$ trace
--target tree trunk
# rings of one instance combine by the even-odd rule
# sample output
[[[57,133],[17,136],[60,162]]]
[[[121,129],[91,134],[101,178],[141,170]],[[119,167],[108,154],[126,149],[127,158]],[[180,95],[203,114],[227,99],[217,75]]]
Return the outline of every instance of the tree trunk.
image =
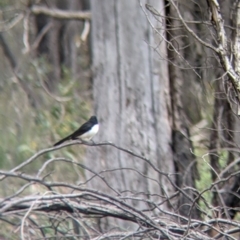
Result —
[[[81,40],[80,39],[81,33],[83,29],[84,23],[78,20],[67,20],[52,18],[42,14],[40,14],[35,16],[37,32],[39,35],[46,25],[51,23],[51,27],[50,29],[43,38],[38,47],[37,52],[42,55],[45,55],[51,68],[48,74],[48,87],[53,90],[58,82],[64,77],[63,67],[69,68],[70,78],[75,80],[80,78],[79,77],[82,73],[84,68],[90,63],[87,61],[88,57],[89,53],[81,48],[79,48],[78,44]],[[79,0],[65,1],[58,1],[54,0],[56,1],[51,1],[51,8],[55,9],[70,10],[74,11],[81,10],[88,8],[88,4],[85,0],[77,1]],[[83,61],[84,67],[81,65]]]
[[[141,9],[138,1],[101,1],[91,0],[92,18],[92,48],[93,70],[93,91],[95,106],[95,112],[100,122],[100,130],[95,141],[110,141],[121,147],[127,148],[134,152],[150,159],[153,164],[165,173],[174,173],[174,166],[171,145],[171,116],[169,80],[167,61],[161,60],[155,50],[166,58],[166,42],[159,43],[159,36],[155,36],[144,14],[145,8]],[[164,202],[165,197],[173,194],[174,188],[166,178],[152,169],[148,164],[123,152],[110,147],[88,148],[86,164],[97,172],[107,170],[111,171],[101,173],[112,187],[121,193],[121,196],[128,196],[146,199],[153,199],[157,203],[163,202],[161,208],[169,210],[169,201]],[[112,191],[98,179],[94,178],[88,184],[101,191]],[[164,8],[163,1],[152,0],[151,3],[162,12]],[[139,210],[148,207],[141,201],[131,201]],[[154,24],[164,29],[166,25],[150,18]],[[174,175],[170,175],[174,182]],[[87,172],[87,177],[92,176]],[[162,30],[161,34],[166,34]]]
[[[201,89],[199,82],[202,73],[199,69],[195,69],[196,66],[201,65],[204,60],[205,55],[202,55],[202,47],[198,42],[194,42],[192,36],[181,25],[178,20],[178,16],[174,7],[171,4],[167,9],[167,38],[169,42],[168,52],[171,94],[173,122],[172,127],[173,132],[172,139],[173,153],[177,176],[177,184],[179,188],[192,187],[184,190],[187,195],[181,194],[178,200],[179,212],[182,215],[193,218],[200,218],[200,213],[196,207],[192,207],[192,202],[197,193],[192,190],[196,188],[195,181],[198,176],[197,166],[192,143],[190,139],[189,126],[200,121],[201,119],[201,111],[196,111],[196,109],[201,109],[201,102],[199,94],[199,90]],[[193,2],[187,2],[188,10],[184,9],[188,21],[198,21],[199,15],[196,10],[196,4]],[[192,24],[191,26],[194,31],[200,31],[197,27],[197,25]],[[178,9],[183,11],[180,4]],[[184,5],[184,0],[180,2]],[[193,17],[192,12],[196,13]]]

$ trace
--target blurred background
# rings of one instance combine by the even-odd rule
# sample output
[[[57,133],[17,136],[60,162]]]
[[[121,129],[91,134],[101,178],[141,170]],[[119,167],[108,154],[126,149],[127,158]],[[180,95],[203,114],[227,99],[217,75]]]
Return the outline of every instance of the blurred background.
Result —
[[[169,173],[173,184],[167,180],[165,175],[159,173],[142,161],[108,146],[96,147],[87,147],[76,145],[45,154],[20,171],[30,174],[36,174],[45,161],[59,156],[79,162],[99,173],[108,181],[109,185],[123,196],[129,196],[129,203],[140,209],[151,208],[146,202],[137,200],[139,198],[159,203],[160,208],[164,211],[173,211],[181,215],[199,219],[217,215],[223,217],[237,218],[237,210],[231,210],[238,207],[238,174],[214,188],[204,192],[204,201],[198,199],[198,207],[192,206],[192,202],[199,192],[209,188],[216,180],[238,170],[239,166],[237,159],[239,148],[237,105],[235,99],[235,90],[225,74],[218,56],[213,50],[201,43],[185,28],[183,21],[191,28],[194,34],[210,45],[218,47],[218,35],[210,19],[207,1],[163,1],[152,0],[148,1],[66,0],[25,0],[19,1],[1,0],[0,49],[0,169],[9,170],[26,160],[39,150],[51,147],[55,142],[74,131],[92,115],[96,115],[100,123],[100,130],[94,140],[98,142],[110,141],[151,160],[154,165],[164,173]],[[44,170],[51,181],[60,181],[74,184],[92,178],[92,173],[63,162],[55,161]],[[224,21],[229,47],[235,39],[234,14],[227,1],[219,1]],[[0,195],[3,197],[14,193],[23,184],[10,178],[1,182]],[[131,226],[128,222],[112,222],[107,218],[97,222],[99,229],[120,226],[125,229]],[[94,177],[86,186],[109,194],[114,194],[110,188]],[[35,185],[22,194],[32,194],[46,191],[43,187]],[[162,200],[175,194],[177,188],[183,189],[189,197],[181,193],[167,201]],[[156,208],[151,214],[157,216],[162,213]],[[230,163],[234,163],[227,173],[223,171]],[[226,189],[232,190],[236,194],[231,197]],[[65,194],[66,189],[56,190]]]
[[[90,59],[89,37],[90,29],[88,25],[83,41],[81,38],[86,22],[75,20],[69,20],[53,19],[46,15],[42,14],[33,15],[31,12],[31,2],[26,1],[15,3],[15,1],[2,1],[1,4],[1,31],[1,135],[4,136],[1,140],[1,160],[2,167],[11,167],[25,160],[35,152],[40,149],[52,146],[54,142],[77,128],[93,113],[92,102],[92,85]],[[59,9],[78,10],[90,9],[79,1],[50,1],[50,6],[44,4],[45,7],[58,7]]]

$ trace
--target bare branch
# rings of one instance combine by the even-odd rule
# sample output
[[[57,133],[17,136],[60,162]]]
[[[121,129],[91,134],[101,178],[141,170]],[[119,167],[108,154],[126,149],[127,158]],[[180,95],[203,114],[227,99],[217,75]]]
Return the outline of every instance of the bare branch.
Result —
[[[217,49],[212,45],[204,41],[196,35],[192,29],[188,26],[186,22],[183,18],[179,10],[179,8],[178,8],[173,0],[169,0],[175,9],[178,14],[179,18],[181,22],[189,33],[199,42],[205,46],[215,51],[216,53],[217,51]],[[150,9],[152,13],[152,7],[149,7],[151,6],[147,4],[146,6],[148,10]]]
[[[46,7],[40,6],[36,6],[36,5],[31,7],[31,11],[32,13],[37,15],[40,14],[44,14],[51,17],[63,19],[70,20],[74,19],[79,20],[91,20],[91,13],[88,11],[65,11],[58,9],[50,9]]]
[[[104,171],[97,173],[80,163],[64,158],[53,158],[44,162],[37,174],[29,175],[18,171],[34,161],[44,154],[58,149],[76,144],[84,145],[90,147],[95,147],[110,146],[145,161],[157,171],[165,176],[170,182],[169,173],[163,173],[147,159],[129,150],[108,142],[98,143],[89,143],[76,140],[55,147],[45,149],[40,151],[24,162],[9,171],[0,171],[2,181],[12,178],[19,180],[23,180],[27,182],[15,193],[4,198],[0,199],[0,212],[1,218],[19,217],[21,221],[20,233],[23,237],[33,216],[35,220],[35,228],[38,223],[38,214],[50,216],[59,224],[64,217],[55,215],[59,213],[72,219],[83,217],[84,219],[93,218],[111,217],[132,222],[140,228],[135,232],[131,231],[117,231],[100,234],[93,233],[92,228],[83,223],[79,224],[84,226],[86,234],[92,238],[96,236],[99,239],[109,236],[109,237],[118,236],[125,240],[128,237],[143,237],[163,239],[175,239],[184,238],[188,240],[193,239],[210,239],[205,233],[205,231],[200,230],[203,226],[208,229],[213,229],[219,236],[225,236],[233,239],[231,235],[238,230],[234,230],[225,232],[218,229],[215,225],[218,221],[237,228],[239,224],[235,222],[222,219],[214,219],[207,221],[202,221],[185,217],[180,215],[176,212],[168,212],[161,208],[162,202],[178,196],[179,191],[184,194],[189,188],[178,189],[178,192],[172,196],[168,196],[167,200],[165,196],[158,196],[164,200],[159,202],[142,197],[136,197],[133,193],[125,195],[117,190],[112,189],[115,196],[85,187],[65,182],[48,181],[47,177],[41,175],[48,165],[56,161],[74,165],[83,169],[91,172],[111,188],[102,175]],[[26,189],[34,185],[34,183],[48,189],[42,194],[37,192],[31,196],[22,194]],[[199,194],[197,190],[192,189],[199,198],[202,198],[203,193],[212,189],[215,185],[227,180],[237,174],[238,172],[209,185],[211,186]],[[148,206],[145,210],[132,206],[129,202],[129,200],[141,202]],[[128,170],[135,171],[143,177],[156,181],[156,179],[152,179],[137,170],[128,168],[120,168],[121,171]],[[189,224],[183,224],[177,223],[175,219],[185,219]],[[158,217],[151,214],[154,208],[158,213]],[[60,193],[58,189],[64,189],[64,193]],[[191,202],[194,206],[196,199]],[[65,231],[59,230],[63,235]],[[111,169],[108,171],[113,171],[116,169]]]
[[[220,7],[218,1],[216,0],[207,0],[212,14],[212,20],[215,26],[217,35],[218,37],[217,39],[219,44],[217,50],[218,55],[224,68],[234,85],[238,92],[239,94],[240,90],[240,79],[236,72],[234,70],[228,55],[228,49],[227,38],[226,33],[224,27],[224,22],[220,11]]]
[[[1,23],[0,24],[0,32],[8,31],[9,30],[19,23],[24,17],[24,14],[22,13],[18,13],[20,14],[16,14],[16,16],[14,18],[7,22]]]

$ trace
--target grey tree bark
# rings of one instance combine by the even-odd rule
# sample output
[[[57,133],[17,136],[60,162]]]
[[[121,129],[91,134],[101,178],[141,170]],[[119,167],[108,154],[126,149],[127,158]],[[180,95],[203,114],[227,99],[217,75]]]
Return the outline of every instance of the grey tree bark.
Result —
[[[118,145],[129,149],[148,158],[164,173],[174,173],[174,166],[171,145],[171,112],[169,88],[169,76],[166,58],[166,45],[164,41],[159,42],[159,37],[154,38],[154,34],[143,10],[137,1],[104,1],[91,0],[92,20],[92,37],[93,85],[93,93],[95,112],[100,122],[100,130],[94,141],[110,141]],[[149,165],[112,148],[102,147],[100,148],[91,148],[87,150],[86,165],[98,172],[104,171],[102,174],[112,187],[124,195],[149,199],[155,198],[155,202],[160,202],[173,193],[174,189],[167,179],[152,169]],[[112,191],[96,178],[90,181],[89,185],[101,191]],[[161,11],[164,11],[164,1],[151,0],[151,3]],[[148,207],[137,201],[132,200],[133,204],[141,209]],[[161,206],[165,210],[169,209],[170,202],[165,201]],[[156,23],[155,19],[150,19],[162,29],[166,28],[164,23]],[[164,30],[159,30],[161,34],[165,35]],[[174,174],[171,178],[174,182]],[[146,1],[142,1],[143,6]],[[158,50],[158,54],[153,49]],[[87,173],[87,177],[92,176]],[[159,56],[161,53],[162,61]]]

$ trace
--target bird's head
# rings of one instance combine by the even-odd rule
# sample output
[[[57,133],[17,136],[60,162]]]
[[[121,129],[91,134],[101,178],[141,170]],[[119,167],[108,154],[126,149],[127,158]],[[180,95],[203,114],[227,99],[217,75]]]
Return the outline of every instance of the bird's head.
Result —
[[[92,117],[88,120],[95,124],[99,123],[98,122],[97,117],[95,116],[90,116]]]

